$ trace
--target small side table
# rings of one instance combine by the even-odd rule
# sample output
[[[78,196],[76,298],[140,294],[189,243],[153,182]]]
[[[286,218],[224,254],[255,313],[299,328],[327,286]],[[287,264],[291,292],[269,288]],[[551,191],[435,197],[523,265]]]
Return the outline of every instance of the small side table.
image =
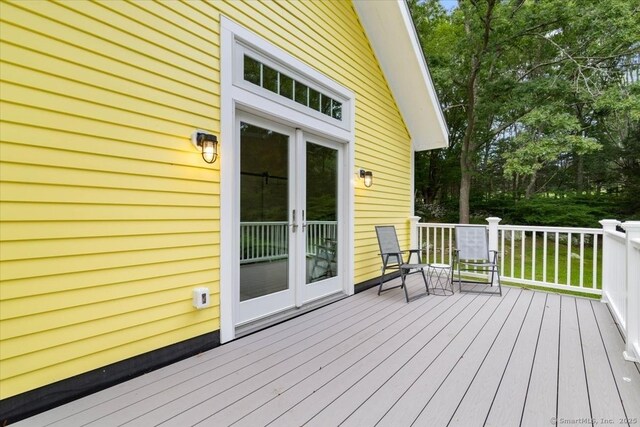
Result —
[[[452,269],[450,265],[446,264],[435,263],[428,266],[427,273],[431,287],[431,292],[435,295],[449,296],[454,294],[452,278]]]

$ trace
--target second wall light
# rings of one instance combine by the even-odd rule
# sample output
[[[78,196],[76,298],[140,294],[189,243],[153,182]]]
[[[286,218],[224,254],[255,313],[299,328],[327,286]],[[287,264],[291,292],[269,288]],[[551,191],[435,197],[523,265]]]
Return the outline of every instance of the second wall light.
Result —
[[[362,168],[359,173],[360,178],[362,178],[364,182],[365,187],[370,188],[372,185],[373,174],[372,171],[366,171]]]

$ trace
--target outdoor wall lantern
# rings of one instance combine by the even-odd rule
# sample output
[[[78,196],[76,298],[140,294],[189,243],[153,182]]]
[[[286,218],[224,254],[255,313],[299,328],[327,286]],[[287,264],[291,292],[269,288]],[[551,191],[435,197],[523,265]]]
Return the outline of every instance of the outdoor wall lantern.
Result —
[[[362,178],[364,182],[364,186],[368,188],[372,186],[372,180],[373,176],[372,171],[366,171],[362,168],[359,173],[360,178]]]
[[[214,163],[217,158],[217,152],[218,140],[216,136],[210,133],[200,130],[195,130],[191,136],[191,141],[198,151],[201,151],[204,161],[208,163]]]

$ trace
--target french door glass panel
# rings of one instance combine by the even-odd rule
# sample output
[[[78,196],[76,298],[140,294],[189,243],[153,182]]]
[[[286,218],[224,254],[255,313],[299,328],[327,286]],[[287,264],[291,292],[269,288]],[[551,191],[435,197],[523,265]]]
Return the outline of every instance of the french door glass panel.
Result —
[[[306,213],[305,244],[307,261],[306,266],[306,283],[311,284],[337,276],[338,269],[338,176],[339,154],[337,149],[306,141]]]
[[[288,222],[290,189],[289,150],[290,136],[241,121],[240,174],[240,302],[279,292],[289,289],[289,256],[290,252]]]

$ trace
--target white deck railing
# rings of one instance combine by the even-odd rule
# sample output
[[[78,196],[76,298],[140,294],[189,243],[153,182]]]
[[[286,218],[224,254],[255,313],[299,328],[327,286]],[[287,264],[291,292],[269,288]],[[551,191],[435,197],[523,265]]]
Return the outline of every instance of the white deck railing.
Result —
[[[494,237],[499,254],[501,278],[510,282],[589,293],[598,295],[602,293],[600,286],[601,268],[601,244],[603,229],[587,228],[546,227],[500,225],[496,224],[496,233]],[[425,261],[451,264],[454,247],[455,224],[418,223],[418,237]]]
[[[501,262],[501,275],[507,281],[538,286],[584,292],[599,295],[601,294],[601,244],[603,229],[552,227],[518,226],[498,225],[499,251]]]
[[[500,218],[488,218],[489,247],[499,252],[501,279],[510,282],[547,288],[601,295],[603,302],[609,303],[613,313],[627,339],[625,357],[631,360],[640,361],[640,221],[621,223],[614,220],[601,220],[602,228],[547,227],[499,225]],[[413,216],[412,247],[421,248],[424,262],[453,264],[455,224],[431,223],[418,223],[417,218]],[[486,277],[486,273],[479,272],[466,274]],[[627,233],[616,231],[616,225],[621,225]]]
[[[286,258],[288,255],[288,224],[285,220],[275,222],[240,222],[240,260],[241,264],[252,262],[273,260]],[[334,240],[337,235],[337,221],[308,221],[307,224],[307,253],[315,253],[315,248],[319,245],[325,244],[327,240]]]
[[[603,245],[603,292],[602,301],[608,303],[615,318],[626,339],[626,345],[624,356],[627,360],[640,362],[640,222],[636,221],[621,223],[615,220],[605,220],[601,221],[604,230]],[[625,229],[625,234],[616,230],[618,225]]]

